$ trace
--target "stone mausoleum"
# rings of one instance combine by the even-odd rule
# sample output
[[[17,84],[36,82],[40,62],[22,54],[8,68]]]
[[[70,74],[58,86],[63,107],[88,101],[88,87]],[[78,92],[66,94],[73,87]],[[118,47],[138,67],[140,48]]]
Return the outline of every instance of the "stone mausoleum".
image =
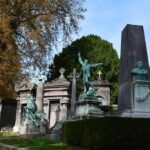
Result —
[[[67,80],[64,76],[65,69],[61,68],[63,69],[60,69],[60,75],[57,79],[44,83],[43,96],[43,108],[45,115],[46,120],[47,118],[49,130],[50,129],[55,125],[57,121],[65,121],[71,118],[72,114],[73,116],[71,109],[71,105],[76,103],[76,100],[73,99],[71,95],[73,95],[72,93],[76,87],[73,87],[73,80]],[[25,107],[27,103],[27,99],[28,95],[32,92],[35,97],[36,95],[36,90],[37,88],[36,84],[32,84],[28,82],[24,81],[20,84],[21,85],[16,86],[17,98],[17,103],[16,118],[15,125],[13,129],[14,132],[19,132],[21,126],[23,122],[22,123],[22,118],[25,117]],[[107,81],[97,80],[96,80],[91,83],[95,86],[98,87],[97,93],[97,97],[101,103],[101,105],[110,105],[110,85]]]
[[[60,77],[50,82],[48,82],[44,83],[43,100],[43,109],[45,114],[45,118],[48,120],[48,124],[49,128],[53,127],[55,125],[56,121],[66,121],[68,117],[69,98],[70,96],[70,85],[71,83],[64,77],[63,73],[64,73],[62,68]],[[30,95],[31,90],[35,91],[36,93],[36,87],[35,85],[24,81],[22,84],[17,87],[16,86],[17,98],[17,103],[16,120],[14,128],[13,127],[14,132],[18,132],[19,130],[19,128],[22,122],[21,118],[23,118],[25,114],[25,109],[24,109],[27,103],[27,97],[29,93]]]

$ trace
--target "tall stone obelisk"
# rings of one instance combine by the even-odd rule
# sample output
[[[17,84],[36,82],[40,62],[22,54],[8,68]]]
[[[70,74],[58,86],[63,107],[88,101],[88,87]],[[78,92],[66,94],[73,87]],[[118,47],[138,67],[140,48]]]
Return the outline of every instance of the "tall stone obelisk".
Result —
[[[150,73],[149,69],[149,65],[148,60],[146,46],[144,33],[143,26],[135,25],[129,25],[128,23],[122,32],[121,47],[120,71],[119,80],[119,86],[118,105],[118,109],[120,112],[123,111],[127,111],[131,109],[132,105],[131,91],[133,80],[133,78],[131,74],[131,70],[135,67],[138,61],[142,61],[144,66],[144,68],[148,70],[148,79],[149,77],[149,73]]]

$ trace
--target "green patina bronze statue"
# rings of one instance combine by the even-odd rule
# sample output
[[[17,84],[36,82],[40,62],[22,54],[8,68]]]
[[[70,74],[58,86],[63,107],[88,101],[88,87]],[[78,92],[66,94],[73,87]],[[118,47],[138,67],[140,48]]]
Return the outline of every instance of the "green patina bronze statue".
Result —
[[[44,117],[44,113],[39,113],[37,110],[37,106],[35,102],[35,97],[34,99],[32,95],[29,95],[27,101],[27,106],[25,108],[26,115],[25,118],[26,119],[33,124],[37,126],[39,126],[40,120]]]
[[[37,84],[40,83],[45,83],[46,80],[47,82],[47,73],[43,71],[42,71],[38,72],[38,74],[36,76],[33,80],[33,82]],[[50,75],[49,74],[49,76],[50,76]]]
[[[35,112],[37,111],[37,105],[35,104],[35,100],[32,95],[29,95],[27,101],[27,106],[25,107],[26,115],[26,119],[27,119],[33,123],[34,124],[36,124]]]
[[[147,77],[148,73],[146,69],[144,69],[143,64],[143,62],[142,61],[138,61],[137,64],[136,68],[133,68],[131,72],[131,73],[135,75],[135,79],[138,80],[145,80]]]
[[[82,74],[83,78],[84,90],[83,94],[84,96],[88,96],[90,92],[90,96],[91,96],[93,95],[93,97],[95,92],[96,94],[96,88],[93,87],[90,83],[90,78],[91,76],[90,71],[91,67],[97,67],[101,65],[103,63],[91,64],[88,63],[88,59],[86,59],[83,61],[81,57],[80,52],[78,54],[78,58],[79,62],[82,66]],[[91,87],[93,88],[89,90],[90,87]],[[91,95],[91,91],[93,94]]]

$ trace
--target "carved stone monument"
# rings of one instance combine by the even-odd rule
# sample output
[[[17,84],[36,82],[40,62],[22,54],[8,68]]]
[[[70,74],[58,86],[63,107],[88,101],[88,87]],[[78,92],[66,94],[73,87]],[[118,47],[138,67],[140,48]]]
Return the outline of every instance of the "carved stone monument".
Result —
[[[21,83],[16,84],[15,89],[15,90],[17,94],[17,100],[16,98],[17,102],[16,116],[16,120],[15,125],[13,128],[13,132],[18,132],[20,131],[20,127],[22,123],[23,120],[22,119],[25,115],[25,107],[27,103],[27,97],[31,92],[31,91],[36,89],[36,85],[34,84],[32,84],[28,82],[24,79]]]
[[[59,71],[61,75],[56,79],[46,83],[44,86],[44,108],[48,118],[49,122],[50,134],[50,138],[51,140],[60,141],[61,139],[61,130],[63,122],[68,120],[69,115],[70,91],[70,81],[67,80],[64,75],[65,69],[63,68],[62,67]]]
[[[47,79],[45,72],[41,71],[38,75],[37,80],[38,80],[37,84],[36,97],[36,101],[35,99],[32,94],[32,93],[28,96],[27,100],[27,104],[25,108],[25,120],[24,120],[22,129],[26,129],[25,133],[23,130],[22,132],[20,131],[21,134],[44,134],[46,133],[47,123],[46,124],[47,120],[46,121],[45,116],[43,108],[43,100],[44,88],[44,83]]]
[[[149,118],[150,118],[150,81],[147,80],[148,71],[144,68],[142,61],[138,61],[140,62],[137,62],[137,66],[136,67],[132,69],[131,73],[133,76],[134,81],[132,85],[132,91],[131,89],[132,95],[132,112],[127,114],[130,115],[132,117]]]
[[[42,74],[40,73],[40,77],[38,79],[38,85],[28,82],[24,80],[24,81],[16,85],[17,99],[17,105],[16,116],[16,120],[15,125],[13,129],[14,132],[18,132],[21,134],[45,134],[46,132],[46,127],[47,129],[45,117],[43,109],[43,81],[43,75],[42,77],[43,73]],[[34,100],[36,94],[37,92],[36,101]],[[30,98],[29,96],[30,94]]]
[[[144,34],[143,26],[133,25],[127,25],[122,32],[121,51],[121,62],[120,67],[119,84],[118,109],[119,113],[123,116],[130,116],[135,109],[134,108],[137,110],[138,107],[144,112],[146,108],[142,107],[141,107],[143,104],[137,101],[135,101],[135,96],[139,97],[143,96],[140,94],[148,93],[148,88],[145,88],[145,84],[143,83],[147,83],[149,79],[150,75],[148,59],[147,54],[145,39]],[[136,74],[137,69],[136,66],[142,66],[140,65],[144,66],[142,77],[141,74]],[[135,115],[131,115],[132,117],[137,116]],[[136,105],[140,105],[139,104],[141,105],[136,107]]]
[[[55,126],[55,124],[59,121],[66,121],[68,118],[68,111],[70,95],[70,83],[64,76],[65,69],[63,68],[62,68],[58,71],[60,71],[60,75],[59,78],[56,79],[51,81],[44,84],[44,111],[46,114],[47,120],[49,120],[49,127],[50,129]]]
[[[37,108],[37,104],[35,102],[35,98],[31,95],[33,94],[29,94],[27,100],[27,104],[25,108],[25,115],[22,126],[21,126],[20,130],[20,134],[45,134],[46,132],[46,124],[45,115],[41,110],[40,112]]]
[[[55,126],[55,124],[59,121],[66,121],[68,118],[69,107],[70,91],[70,83],[64,76],[65,69],[61,68],[60,71],[60,77],[56,79],[49,82],[44,83],[41,81],[45,81],[45,77],[43,73],[41,73],[38,77],[38,81],[36,86],[36,84],[32,84],[26,81],[24,81],[16,86],[17,98],[16,121],[13,132],[21,132],[21,134],[31,133],[35,134],[37,133],[41,134],[45,133],[45,130],[50,129]],[[26,126],[23,127],[24,124],[29,124],[28,122],[24,122],[24,117],[25,119],[26,114],[25,110],[28,104],[28,95],[32,93],[33,92],[34,92],[34,96],[36,100],[35,102],[37,106],[37,110],[34,114],[34,115],[38,113],[39,114],[44,112],[45,116],[43,117],[46,118],[39,123],[43,123],[45,124],[43,125],[49,128],[42,128],[44,127],[40,124],[37,128],[36,125],[32,125],[30,122],[30,129],[28,128],[27,130]],[[45,122],[45,119],[49,121]]]

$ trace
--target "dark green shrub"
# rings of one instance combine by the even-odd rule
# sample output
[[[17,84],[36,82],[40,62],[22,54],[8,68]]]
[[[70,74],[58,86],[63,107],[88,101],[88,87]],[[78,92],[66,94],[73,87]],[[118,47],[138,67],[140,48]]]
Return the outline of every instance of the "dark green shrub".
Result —
[[[76,121],[68,122],[63,125],[62,134],[63,132],[63,141],[69,144],[78,146],[85,147],[91,150],[150,150],[150,119],[143,119],[123,118],[112,117],[109,117],[105,118],[97,118],[93,119]]]

